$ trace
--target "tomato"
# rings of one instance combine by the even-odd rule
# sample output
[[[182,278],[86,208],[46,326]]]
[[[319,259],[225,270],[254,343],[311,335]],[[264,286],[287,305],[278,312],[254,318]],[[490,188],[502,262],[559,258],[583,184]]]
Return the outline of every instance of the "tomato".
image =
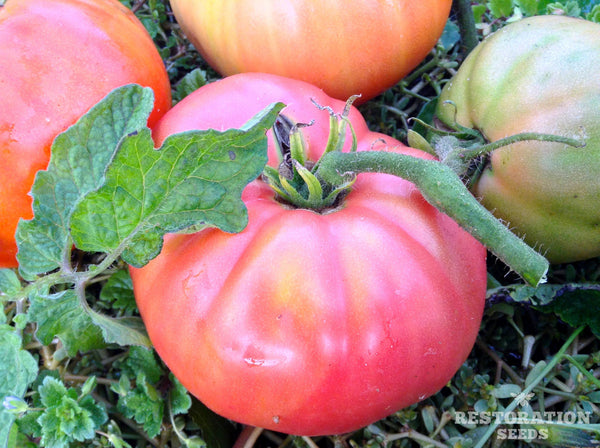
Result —
[[[172,0],[171,5],[178,22],[190,40],[211,66],[225,76],[245,72],[265,72],[302,80],[321,87],[331,96],[343,100],[355,94],[362,94],[360,101],[365,101],[397,83],[423,60],[439,39],[449,15],[451,0],[391,1],[355,0],[351,1],[327,0],[316,2],[309,0]]]
[[[540,249],[551,262],[569,262],[600,256],[600,76],[600,25],[585,20],[559,16],[537,16],[507,25],[484,41],[468,56],[453,79],[445,87],[438,104],[438,115],[447,125],[454,122],[480,130],[490,142],[522,132],[536,132],[585,139],[586,147],[570,147],[563,144],[534,141],[521,142],[494,151],[473,190],[482,203],[524,237],[529,244]],[[456,105],[447,104],[448,99]]]
[[[334,434],[355,430],[435,393],[449,381],[471,350],[481,321],[486,287],[485,249],[447,217],[426,203],[414,185],[390,174],[359,174],[352,190],[338,207],[320,213],[279,203],[272,189],[259,179],[246,186],[242,197],[249,211],[249,226],[239,234],[229,234],[213,228],[195,234],[167,234],[161,254],[143,268],[130,268],[136,300],[150,337],[159,355],[185,387],[214,411],[236,421],[293,434]],[[296,123],[315,123],[302,129],[310,158],[315,162],[325,147],[329,130],[329,113],[316,107],[310,99],[341,113],[345,103],[331,98],[310,84],[273,75],[240,74],[209,84],[188,96],[161,119],[153,131],[157,144],[172,133],[195,129],[239,127],[270,103],[280,101],[288,105],[282,112]],[[349,118],[358,137],[358,150],[381,149],[428,157],[382,134],[370,132],[358,111],[352,107]],[[275,167],[279,163],[270,133],[269,163]]]
[[[46,168],[49,161],[51,144],[56,135],[63,131],[114,88],[131,83],[153,87],[156,99],[155,107],[150,119],[151,125],[170,108],[171,101],[169,81],[163,62],[150,37],[142,25],[130,11],[116,0],[8,0],[0,10],[0,66],[0,169],[3,179],[0,185],[0,267],[17,267],[15,235],[18,220],[32,218],[32,198],[28,195],[37,171]]]

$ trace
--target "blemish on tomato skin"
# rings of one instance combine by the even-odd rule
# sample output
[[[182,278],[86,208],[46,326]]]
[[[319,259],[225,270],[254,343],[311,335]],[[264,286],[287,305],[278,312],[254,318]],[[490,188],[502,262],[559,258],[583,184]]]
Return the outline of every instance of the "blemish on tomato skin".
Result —
[[[276,415],[274,416],[273,417],[273,421],[275,424],[279,424],[280,420],[280,417]]]
[[[261,366],[265,364],[265,360],[263,359],[248,358],[244,358],[244,362],[248,365],[252,367],[257,366]]]

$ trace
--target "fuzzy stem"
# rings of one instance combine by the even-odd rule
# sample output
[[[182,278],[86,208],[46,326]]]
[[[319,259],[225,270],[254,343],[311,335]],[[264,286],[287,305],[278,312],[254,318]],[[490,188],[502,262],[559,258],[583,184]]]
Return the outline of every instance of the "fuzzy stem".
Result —
[[[585,147],[585,142],[581,140],[557,135],[547,134],[543,134],[532,132],[526,132],[524,133],[516,134],[512,136],[506,137],[470,150],[464,149],[461,150],[461,155],[466,159],[472,159],[478,156],[488,154],[497,149],[516,143],[526,141],[537,141],[558,143],[562,143],[572,147],[581,148]]]
[[[479,40],[470,1],[464,0],[454,0],[452,6],[453,10],[456,14],[461,36],[461,51],[465,57],[476,47],[479,42]]]
[[[325,155],[316,174],[319,178],[335,186],[345,182],[349,174],[364,172],[375,172],[392,174],[414,183],[429,203],[452,218],[506,264],[525,279],[530,284],[535,286],[544,281],[549,265],[548,261],[508,229],[475,199],[453,170],[437,161],[427,160],[393,152],[365,151],[352,153],[333,152]]]

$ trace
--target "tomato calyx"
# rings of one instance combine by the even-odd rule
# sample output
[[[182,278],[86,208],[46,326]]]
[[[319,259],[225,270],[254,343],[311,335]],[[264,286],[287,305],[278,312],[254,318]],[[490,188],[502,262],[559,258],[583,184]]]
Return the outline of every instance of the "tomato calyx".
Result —
[[[349,192],[356,178],[354,174],[346,178],[343,182],[334,184],[325,181],[316,174],[321,160],[315,162],[307,159],[306,143],[303,137],[301,129],[314,123],[296,123],[281,113],[274,126],[275,139],[282,161],[277,169],[269,166],[265,167],[263,174],[263,180],[267,182],[276,193],[278,200],[292,207],[309,209],[320,213],[324,213],[337,208]],[[331,152],[341,152],[345,142],[347,129],[351,131],[353,140],[351,152],[355,152],[357,147],[357,139],[348,117],[352,103],[359,96],[353,96],[348,100],[342,114],[337,114],[329,107],[323,107],[312,101],[317,108],[328,111],[330,116],[330,132],[328,140],[323,156]]]

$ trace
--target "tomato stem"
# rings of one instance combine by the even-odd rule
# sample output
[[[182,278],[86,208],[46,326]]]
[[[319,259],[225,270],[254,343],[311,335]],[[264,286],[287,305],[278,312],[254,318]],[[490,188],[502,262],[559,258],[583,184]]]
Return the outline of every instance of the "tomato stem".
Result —
[[[502,147],[519,142],[528,141],[538,141],[558,143],[562,143],[574,147],[580,148],[585,147],[585,142],[580,140],[563,136],[530,132],[526,132],[517,134],[504,138],[495,141],[472,149],[461,149],[461,156],[467,159],[472,159],[479,156],[488,154]]]
[[[459,26],[461,38],[461,49],[463,58],[467,56],[477,45],[479,43],[479,39],[475,23],[471,2],[466,0],[454,0],[452,8],[456,14]]]
[[[374,172],[392,174],[414,183],[429,203],[452,218],[506,264],[530,284],[536,286],[544,281],[549,265],[548,261],[512,232],[477,201],[454,171],[449,167],[435,160],[426,160],[407,155],[389,152],[373,151],[347,153],[335,152],[324,155],[315,174],[321,180],[334,186],[344,184],[360,172]]]

